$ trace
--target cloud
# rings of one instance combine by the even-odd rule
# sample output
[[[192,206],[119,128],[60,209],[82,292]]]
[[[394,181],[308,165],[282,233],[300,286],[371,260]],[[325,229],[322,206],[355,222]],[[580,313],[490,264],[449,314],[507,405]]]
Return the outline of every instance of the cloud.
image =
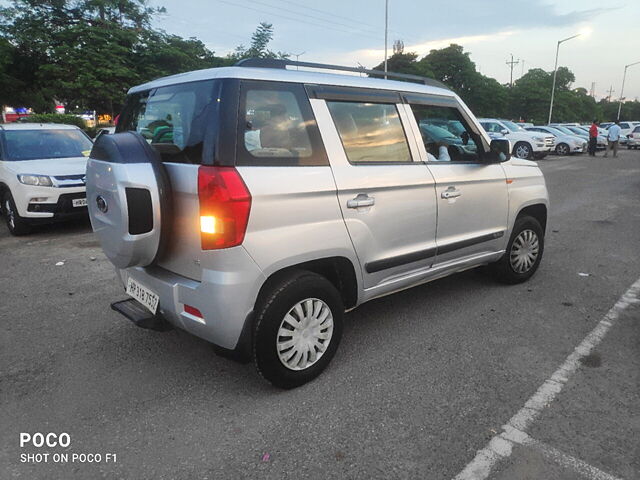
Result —
[[[442,38],[419,43],[405,45],[404,52],[415,52],[421,57],[427,54],[433,49],[439,49],[444,48],[452,44],[458,44],[466,47],[470,45],[486,42],[500,42],[519,32],[513,30],[509,30],[494,33]],[[375,49],[369,48],[343,52],[337,52],[329,53],[328,56],[332,59],[330,63],[356,64],[358,61],[366,66],[372,66],[381,62],[384,57],[384,48]],[[387,54],[392,55],[391,50]],[[319,62],[325,59],[318,59]]]

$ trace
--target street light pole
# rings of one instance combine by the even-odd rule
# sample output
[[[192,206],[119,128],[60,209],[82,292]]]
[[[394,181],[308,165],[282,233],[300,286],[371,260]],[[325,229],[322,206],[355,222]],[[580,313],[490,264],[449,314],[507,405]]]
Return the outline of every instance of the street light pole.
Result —
[[[387,79],[387,59],[388,51],[387,53],[388,45],[388,0],[385,0],[385,23],[384,44],[385,42],[384,51],[384,67],[385,77],[383,78]]]
[[[626,77],[626,75],[628,67],[635,65],[640,64],[640,61],[634,63],[626,65],[624,69],[624,72],[622,86],[620,94],[619,106],[617,116],[617,120],[620,120],[622,102],[623,100],[623,96]]]
[[[557,70],[558,58],[560,45],[565,42],[581,35],[582,34],[576,34],[576,35],[566,38],[557,42],[557,47],[555,60],[553,81],[549,113],[548,124],[550,124],[552,120],[552,115],[554,99]]]

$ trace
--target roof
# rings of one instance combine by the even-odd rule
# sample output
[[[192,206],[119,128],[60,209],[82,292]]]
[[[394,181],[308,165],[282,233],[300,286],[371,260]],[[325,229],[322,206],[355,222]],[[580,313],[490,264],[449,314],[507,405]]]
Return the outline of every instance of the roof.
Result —
[[[131,88],[128,93],[133,93],[159,87],[190,82],[213,79],[231,78],[274,81],[339,86],[344,86],[429,94],[451,97],[456,96],[452,91],[442,88],[414,83],[376,78],[301,70],[294,70],[275,68],[260,68],[231,66],[193,71],[161,78]]]
[[[79,129],[79,127],[72,125],[63,124],[47,123],[31,123],[15,122],[13,123],[0,124],[0,129],[5,130],[53,130],[51,129],[59,130],[63,129],[68,130]]]

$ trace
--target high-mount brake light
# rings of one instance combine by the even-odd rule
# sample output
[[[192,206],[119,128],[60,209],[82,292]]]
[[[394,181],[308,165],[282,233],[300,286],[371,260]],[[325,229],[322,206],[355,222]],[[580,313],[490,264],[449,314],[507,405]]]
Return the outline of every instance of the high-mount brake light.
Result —
[[[198,191],[200,210],[200,221],[201,245],[203,250],[207,250],[227,248],[239,245],[243,242],[248,222],[251,205],[251,195],[237,170],[233,167],[200,166],[198,173]]]

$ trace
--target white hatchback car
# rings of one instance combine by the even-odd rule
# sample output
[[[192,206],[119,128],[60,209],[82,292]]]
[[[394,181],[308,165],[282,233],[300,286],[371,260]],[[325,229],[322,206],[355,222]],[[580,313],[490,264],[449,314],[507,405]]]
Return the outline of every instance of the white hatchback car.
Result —
[[[87,215],[85,179],[87,158],[93,145],[89,137],[78,127],[58,124],[15,123],[0,125],[0,197],[8,228],[13,235],[22,235],[28,233],[34,224],[43,223]]]

